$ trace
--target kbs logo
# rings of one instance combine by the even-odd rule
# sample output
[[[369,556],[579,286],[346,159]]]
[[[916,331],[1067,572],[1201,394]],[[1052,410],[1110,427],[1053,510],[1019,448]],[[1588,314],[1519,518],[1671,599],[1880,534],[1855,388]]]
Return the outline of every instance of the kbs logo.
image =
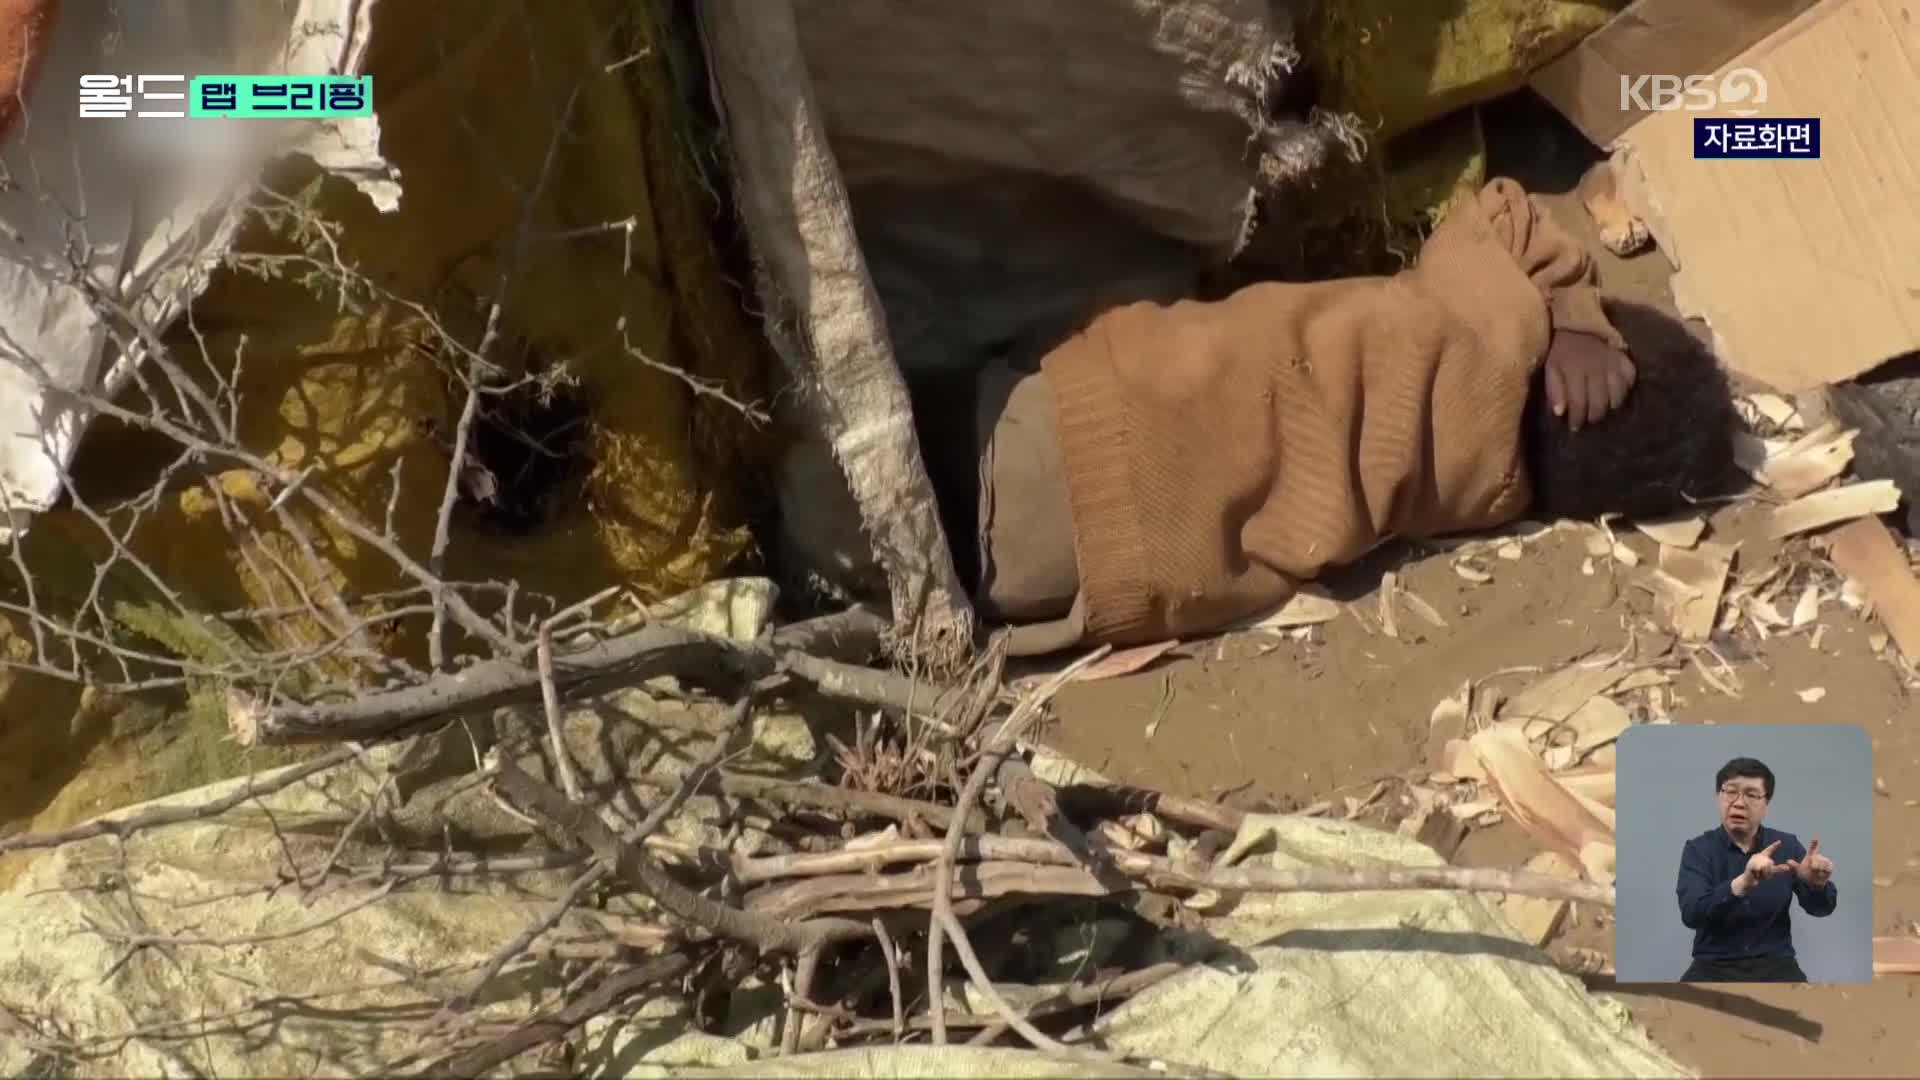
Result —
[[[1683,108],[1690,111],[1710,110],[1725,105],[1733,115],[1751,116],[1767,101],[1768,88],[1764,75],[1751,68],[1734,68],[1717,78],[1710,76],[1641,75],[1620,77],[1620,110],[1625,111],[1671,111]]]

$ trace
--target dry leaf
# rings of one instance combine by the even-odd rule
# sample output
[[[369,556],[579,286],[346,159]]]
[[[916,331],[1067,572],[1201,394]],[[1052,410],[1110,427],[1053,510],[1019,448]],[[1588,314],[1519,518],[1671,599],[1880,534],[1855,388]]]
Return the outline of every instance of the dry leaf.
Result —
[[[1811,704],[1817,703],[1825,697],[1826,693],[1825,689],[1821,687],[1814,687],[1798,691],[1797,695],[1804,703]]]
[[[1706,529],[1706,521],[1699,517],[1683,517],[1659,521],[1637,522],[1635,526],[1638,531],[1661,544],[1685,549],[1693,547],[1702,537]]]
[[[1174,639],[1114,652],[1081,670],[1073,676],[1073,681],[1095,681],[1136,673],[1164,655],[1180,643]]]
[[[1543,755],[1543,761],[1551,772],[1560,772],[1570,767],[1576,760],[1576,752],[1572,746],[1555,746],[1547,749]]]
[[[1851,484],[1803,496],[1771,513],[1769,525],[1772,538],[1780,539],[1843,522],[1893,511],[1899,507],[1901,494],[1892,480],[1876,480]]]
[[[1897,541],[1881,521],[1863,518],[1834,531],[1829,557],[1848,578],[1848,586],[1857,585],[1860,593],[1871,600],[1876,616],[1907,660],[1920,664],[1920,585]],[[1842,588],[1843,602],[1847,590]]]

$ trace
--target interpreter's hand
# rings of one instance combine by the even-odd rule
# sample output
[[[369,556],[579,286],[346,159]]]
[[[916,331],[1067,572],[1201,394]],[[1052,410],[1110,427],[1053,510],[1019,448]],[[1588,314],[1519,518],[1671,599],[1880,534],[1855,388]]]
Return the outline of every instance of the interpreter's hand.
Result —
[[[1793,870],[1800,880],[1812,888],[1823,888],[1831,878],[1833,867],[1831,859],[1819,853],[1819,839],[1814,837],[1808,847],[1805,857],[1800,860],[1789,860],[1785,865]]]
[[[1555,416],[1564,417],[1574,431],[1599,421],[1611,411],[1623,405],[1635,380],[1635,368],[1629,356],[1593,335],[1569,331],[1555,331],[1552,336],[1544,371],[1548,403]]]
[[[1739,892],[1743,894],[1755,884],[1766,881],[1776,875],[1792,872],[1791,863],[1776,863],[1772,857],[1782,842],[1777,840],[1749,858],[1742,876],[1746,884]]]

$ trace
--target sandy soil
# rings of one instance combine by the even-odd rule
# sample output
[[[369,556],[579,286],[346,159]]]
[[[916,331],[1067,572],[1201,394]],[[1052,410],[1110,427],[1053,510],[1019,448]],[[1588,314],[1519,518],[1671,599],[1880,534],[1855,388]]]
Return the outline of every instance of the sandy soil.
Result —
[[[1529,545],[1520,561],[1493,561],[1494,581],[1476,586],[1454,575],[1445,556],[1401,546],[1325,583],[1350,611],[1317,630],[1317,642],[1258,647],[1232,639],[1130,676],[1069,686],[1057,700],[1063,721],[1049,742],[1112,777],[1250,807],[1292,808],[1367,792],[1378,779],[1427,771],[1427,727],[1433,706],[1467,681],[1505,670],[1556,666],[1594,649],[1623,645],[1629,628],[1652,616],[1649,596],[1606,568],[1584,576],[1579,539],[1561,532]],[[1837,605],[1822,613],[1828,628],[1815,649],[1806,634],[1766,641],[1752,657],[1733,661],[1745,686],[1741,698],[1726,697],[1686,671],[1677,676],[1675,723],[1831,722],[1863,724],[1871,735],[1887,796],[1875,799],[1875,933],[1907,933],[1920,915],[1920,717],[1895,672],[1868,644],[1873,629]],[[1595,991],[1617,993],[1660,1044],[1707,1076],[1911,1076],[1920,1051],[1920,977],[1886,977],[1866,986],[1709,989],[1683,986],[1629,987],[1592,979]],[[1489,149],[1496,171],[1520,177],[1564,223],[1594,241],[1592,226],[1569,192],[1592,152],[1533,104],[1519,100],[1488,113]],[[1382,573],[1391,570],[1443,615],[1446,628],[1402,620],[1397,641],[1367,623]],[[1669,306],[1667,265],[1657,253],[1621,260],[1599,251],[1602,280],[1611,289]],[[1539,849],[1517,826],[1507,823],[1471,833],[1453,858],[1464,865],[1517,865]],[[1775,557],[1777,549],[1758,534],[1755,509],[1735,506],[1713,516],[1714,538],[1742,540],[1739,568]],[[1590,921],[1563,931],[1562,941],[1612,953],[1612,927]],[[1826,697],[1809,706],[1795,695],[1813,685],[1826,688]],[[1629,545],[1651,559],[1652,542],[1633,536]],[[1161,722],[1150,740],[1145,727],[1162,701]]]

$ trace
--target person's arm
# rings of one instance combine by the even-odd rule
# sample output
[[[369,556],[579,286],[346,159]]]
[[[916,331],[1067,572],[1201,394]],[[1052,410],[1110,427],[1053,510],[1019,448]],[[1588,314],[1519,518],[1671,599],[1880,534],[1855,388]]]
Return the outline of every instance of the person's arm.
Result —
[[[1585,246],[1561,227],[1516,181],[1498,177],[1485,185],[1477,197],[1479,206],[1497,237],[1548,301],[1550,322],[1554,331],[1570,331],[1594,336],[1613,348],[1625,350],[1625,343],[1602,310],[1593,264]]]
[[[1746,889],[1737,885],[1740,879],[1714,880],[1706,853],[1689,842],[1683,849],[1678,879],[1677,892],[1682,922],[1685,927],[1696,930],[1719,920],[1739,902]]]

